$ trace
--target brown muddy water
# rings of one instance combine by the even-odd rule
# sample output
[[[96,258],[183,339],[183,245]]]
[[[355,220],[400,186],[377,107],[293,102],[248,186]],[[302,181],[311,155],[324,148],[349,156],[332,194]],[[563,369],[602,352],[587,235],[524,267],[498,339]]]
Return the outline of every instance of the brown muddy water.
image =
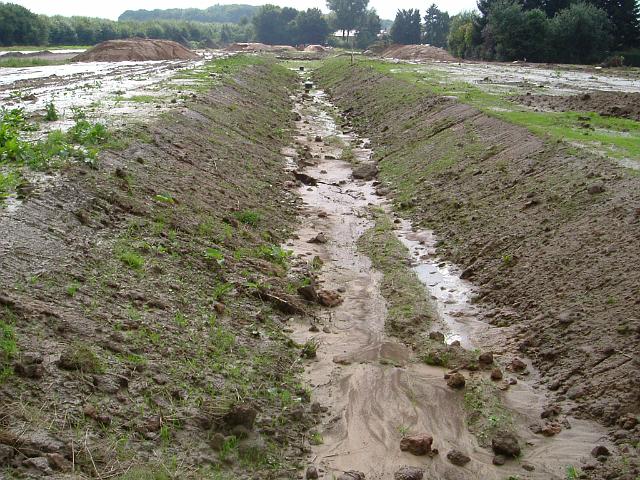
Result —
[[[320,277],[323,288],[341,290],[345,303],[323,314],[322,334],[310,332],[308,324],[298,324],[293,337],[301,343],[313,338],[319,341],[318,358],[306,366],[306,380],[312,388],[312,399],[329,408],[315,438],[317,443],[308,461],[320,468],[321,478],[332,479],[349,470],[363,471],[367,479],[392,479],[395,471],[406,465],[424,468],[425,478],[500,480],[516,474],[520,479],[563,479],[568,465],[578,465],[587,459],[592,448],[606,434],[594,424],[569,418],[570,426],[553,438],[534,435],[527,426],[540,420],[540,413],[547,403],[544,392],[537,390],[535,373],[505,392],[503,402],[511,410],[523,447],[523,456],[500,468],[492,464],[493,455],[470,433],[465,420],[464,393],[448,388],[443,377],[447,370],[420,363],[409,348],[385,334],[386,305],[380,290],[381,274],[372,268],[369,258],[358,252],[356,244],[361,235],[374,225],[369,211],[372,206],[383,207],[393,216],[390,204],[375,195],[373,183],[352,179],[352,164],[340,159],[345,146],[352,146],[357,162],[371,162],[372,151],[361,147],[368,142],[351,133],[343,133],[335,123],[337,112],[322,91],[316,89],[306,98],[301,92],[296,98],[295,112],[300,114],[295,149],[308,148],[315,160],[302,171],[318,180],[318,186],[302,186],[298,193],[302,200],[301,226],[287,246],[300,258],[309,260],[318,255],[324,262]],[[474,286],[460,279],[457,267],[441,263],[435,255],[435,238],[432,232],[417,232],[404,220],[398,227],[397,237],[408,247],[416,274],[425,285],[425,295],[430,295],[441,322],[433,328],[446,332],[447,341],[459,340],[466,348],[481,348],[500,355],[503,338],[478,319],[480,312],[469,302]],[[424,433],[432,436],[439,455],[419,457],[400,451],[399,445],[403,435]],[[445,455],[454,448],[467,454],[472,460],[464,467],[453,466]],[[324,245],[307,242],[322,231],[329,240]],[[294,148],[284,153],[292,160]],[[533,471],[525,471],[522,465],[535,467]]]

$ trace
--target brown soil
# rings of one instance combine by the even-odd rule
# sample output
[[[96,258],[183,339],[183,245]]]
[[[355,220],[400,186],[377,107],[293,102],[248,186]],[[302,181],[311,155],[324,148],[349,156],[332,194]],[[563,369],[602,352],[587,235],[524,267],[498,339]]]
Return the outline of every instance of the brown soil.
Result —
[[[245,52],[250,53],[271,52],[275,53],[288,52],[292,52],[296,51],[296,48],[291,46],[285,45],[269,45],[261,43],[234,43],[225,48],[226,51],[235,52]]]
[[[640,121],[640,93],[626,93],[606,91],[594,91],[584,94],[572,96],[528,95],[514,96],[515,100],[527,106],[548,111],[560,111],[595,112],[601,115],[625,118]]]
[[[198,55],[176,42],[164,40],[140,39],[133,39],[129,40],[112,40],[101,43],[81,54],[74,57],[71,61],[78,62],[106,62],[139,61],[182,60],[190,60],[198,58]]]
[[[510,340],[499,349],[529,356],[542,375],[541,384],[565,412],[596,419],[612,429],[611,438],[628,449],[640,440],[640,428],[626,418],[640,414],[640,380],[637,373],[640,362],[640,255],[637,246],[640,235],[640,178],[606,159],[570,155],[562,145],[549,144],[524,129],[481,114],[473,108],[449,98],[438,98],[414,85],[358,67],[321,72],[318,79],[331,87],[331,94],[365,136],[372,138],[383,180],[395,189],[396,205],[418,225],[433,228],[440,239],[439,253],[464,268],[464,276],[480,287],[475,300],[489,310],[484,318]],[[622,424],[629,428],[619,435]]]
[[[444,49],[426,45],[392,45],[383,51],[380,55],[384,58],[417,61],[427,61],[431,60],[451,62],[457,61],[457,59]]]
[[[320,45],[309,45],[303,50],[306,52],[314,52],[323,53],[327,51],[327,48],[324,47]]]
[[[285,282],[281,258],[271,248],[285,238],[294,218],[295,199],[285,191],[284,161],[280,151],[288,139],[272,133],[290,124],[290,75],[282,69],[261,65],[242,69],[235,78],[225,76],[215,89],[149,126],[128,131],[130,146],[123,150],[102,152],[97,169],[71,165],[49,185],[34,192],[14,211],[0,210],[0,315],[4,343],[7,323],[15,330],[17,353],[0,352],[0,476],[11,478],[112,478],[131,470],[131,478],[200,478],[212,478],[214,470],[232,471],[229,478],[293,478],[286,458],[297,457],[304,433],[314,423],[308,411],[308,396],[296,381],[300,352],[283,332],[290,317],[258,298],[255,285],[271,286],[271,297],[279,296]],[[232,434],[241,441],[228,445],[224,458],[219,451]]]

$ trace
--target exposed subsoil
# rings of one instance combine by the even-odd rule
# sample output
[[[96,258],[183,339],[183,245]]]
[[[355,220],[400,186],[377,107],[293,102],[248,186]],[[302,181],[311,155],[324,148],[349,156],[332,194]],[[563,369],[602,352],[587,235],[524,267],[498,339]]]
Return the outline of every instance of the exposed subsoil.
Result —
[[[427,45],[392,45],[380,53],[382,58],[415,61],[431,61],[456,62],[458,60],[445,50],[440,48]]]
[[[32,192],[18,209],[0,211],[0,314],[3,342],[14,337],[17,351],[3,350],[0,389],[0,474],[12,478],[167,478],[292,478],[307,430],[312,424],[307,395],[299,380],[299,351],[285,333],[291,313],[273,301],[286,285],[284,257],[276,246],[287,236],[295,215],[295,198],[284,189],[286,178],[281,148],[290,141],[278,131],[291,125],[289,90],[293,78],[284,69],[262,63],[221,79],[216,89],[148,126],[149,143],[134,141],[126,150],[102,152],[97,169],[70,165],[58,180]]]
[[[333,118],[337,113],[321,90],[310,95],[300,95],[296,106],[298,134],[295,149],[288,152],[292,166],[305,175],[306,183],[298,191],[304,202],[301,227],[288,245],[304,263],[323,264],[315,287],[318,291],[333,292],[339,300],[311,324],[299,324],[295,334],[300,343],[315,341],[318,345],[317,356],[305,370],[318,411],[327,411],[314,438],[319,438],[308,461],[323,474],[320,478],[356,478],[360,471],[367,479],[422,478],[397,476],[402,470],[441,479],[502,479],[511,474],[524,479],[564,479],[566,465],[583,463],[603,433],[595,425],[568,417],[561,421],[572,426],[553,438],[536,435],[528,427],[538,420],[548,401],[521,375],[521,382],[503,395],[515,424],[513,428],[524,448],[520,458],[501,467],[492,464],[493,455],[468,428],[464,393],[446,386],[447,369],[428,365],[418,359],[413,339],[390,336],[395,330],[389,323],[388,303],[395,303],[383,295],[383,275],[373,267],[371,260],[358,248],[363,236],[375,226],[371,206],[391,208],[376,190],[376,182],[354,179],[354,164],[341,159],[347,149],[352,150],[357,173],[363,166],[371,165],[372,150],[347,127],[339,130]],[[498,346],[506,340],[501,333],[487,333],[488,325],[475,319],[480,312],[467,302],[470,289],[450,265],[446,267],[431,251],[431,232],[414,232],[411,225],[398,219],[396,235],[408,245],[418,273],[426,271],[424,297],[431,286],[434,308],[413,325],[415,337],[428,336],[430,331],[445,330],[449,341],[462,340],[468,349],[480,348],[480,330],[493,341],[492,347],[504,363],[511,357]],[[433,452],[417,456],[401,450],[401,442],[412,436],[422,434],[433,438]],[[452,449],[470,456],[466,464],[455,466],[450,459]],[[473,379],[482,381],[489,373],[465,372]],[[400,268],[410,259],[393,258]],[[473,322],[483,326],[471,328]]]
[[[594,451],[603,463],[585,457],[586,469],[597,478],[634,478],[638,473],[636,446],[640,437],[637,415],[640,402],[639,356],[640,320],[640,260],[637,244],[640,233],[640,182],[634,174],[599,157],[569,155],[562,146],[550,145],[521,128],[498,121],[452,99],[428,95],[409,84],[358,66],[341,70],[326,66],[316,75],[321,85],[329,87],[332,97],[361,133],[371,138],[383,182],[391,189],[396,207],[417,226],[433,228],[438,238],[438,254],[463,268],[462,276],[480,287],[473,300],[485,308],[484,320],[494,326],[489,336],[505,339],[496,351],[505,356],[527,355],[541,374],[538,387],[550,396],[550,403],[566,413],[583,418],[594,418],[610,428],[610,440],[618,444],[617,457],[610,460]]]
[[[132,39],[128,40],[112,40],[103,42],[72,58],[72,62],[99,62],[148,61],[179,60],[190,60],[197,59],[199,55],[176,42],[165,40],[141,39]]]
[[[599,91],[593,91],[579,95],[565,96],[541,95],[522,95],[513,98],[518,102],[524,105],[546,111],[562,111],[595,112],[604,116],[620,117],[640,121],[640,93],[630,93]]]

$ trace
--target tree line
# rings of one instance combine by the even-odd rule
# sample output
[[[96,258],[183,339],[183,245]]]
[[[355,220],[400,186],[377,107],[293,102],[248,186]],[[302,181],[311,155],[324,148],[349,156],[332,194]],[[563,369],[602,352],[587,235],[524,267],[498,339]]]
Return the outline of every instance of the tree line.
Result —
[[[170,9],[140,10],[127,10],[119,17],[118,21],[135,21],[140,22],[155,21],[159,20],[166,21],[176,20],[201,22],[206,23],[232,23],[237,24],[244,23],[248,23],[259,7],[239,4],[223,5],[218,4],[205,9],[189,8],[185,9],[177,8]]]
[[[250,21],[243,24],[206,23],[193,21],[164,20],[158,21],[114,21],[97,18],[52,16],[38,15],[19,5],[8,3],[0,3],[0,46],[26,45],[41,46],[72,45],[92,45],[108,40],[133,38],[135,37],[171,40],[186,44],[202,46],[214,46],[227,43],[251,41],[255,36]]]
[[[391,38],[395,43],[408,44],[426,43],[447,48],[457,57],[504,61],[525,60],[538,62],[593,63],[601,61],[614,52],[622,52],[640,46],[640,7],[636,0],[593,0],[583,1],[561,0],[478,0],[478,11],[464,12],[453,17],[439,10],[435,4],[430,7],[423,19],[417,9],[399,10],[390,32]]]

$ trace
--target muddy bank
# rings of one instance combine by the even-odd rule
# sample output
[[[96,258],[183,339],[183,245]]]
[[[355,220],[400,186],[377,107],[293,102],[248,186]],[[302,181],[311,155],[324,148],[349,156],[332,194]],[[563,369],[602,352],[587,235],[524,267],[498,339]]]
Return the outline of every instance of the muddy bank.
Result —
[[[530,107],[541,109],[547,111],[562,111],[595,112],[601,115],[624,118],[640,121],[640,93],[632,93],[593,91],[582,95],[568,96],[536,95],[525,95],[514,97],[517,102]]]
[[[388,59],[408,60],[416,62],[432,61],[455,62],[459,60],[454,57],[446,50],[428,45],[393,45],[380,52],[380,57]]]
[[[584,418],[595,418],[612,429],[611,439],[621,445],[621,455],[631,455],[640,433],[634,418],[639,413],[638,340],[640,336],[639,271],[637,240],[640,230],[640,180],[625,169],[613,166],[605,159],[570,155],[566,148],[548,144],[524,130],[496,120],[452,99],[434,97],[418,87],[358,66],[350,68],[343,63],[329,62],[317,74],[318,83],[329,88],[332,96],[358,130],[372,139],[382,179],[392,189],[396,206],[418,226],[433,228],[440,239],[437,252],[462,267],[464,277],[480,287],[475,300],[489,310],[484,318],[509,339],[504,355],[527,355],[541,372],[540,387],[549,391],[550,401],[565,411]],[[613,465],[612,470],[621,476],[625,472]]]
[[[277,246],[293,224],[295,198],[285,191],[284,160],[279,150],[289,143],[287,129],[291,124],[289,89],[295,79],[285,70],[255,59],[253,66],[229,66],[214,88],[146,127],[146,134],[132,140],[127,149],[101,153],[97,167],[69,166],[56,181],[31,193],[18,209],[0,211],[0,317],[2,337],[0,396],[0,471],[9,477],[24,476],[55,478],[197,478],[292,478],[304,433],[311,424],[307,394],[298,377],[300,351],[285,333],[292,312],[284,313],[269,301],[286,287],[287,254]]]

